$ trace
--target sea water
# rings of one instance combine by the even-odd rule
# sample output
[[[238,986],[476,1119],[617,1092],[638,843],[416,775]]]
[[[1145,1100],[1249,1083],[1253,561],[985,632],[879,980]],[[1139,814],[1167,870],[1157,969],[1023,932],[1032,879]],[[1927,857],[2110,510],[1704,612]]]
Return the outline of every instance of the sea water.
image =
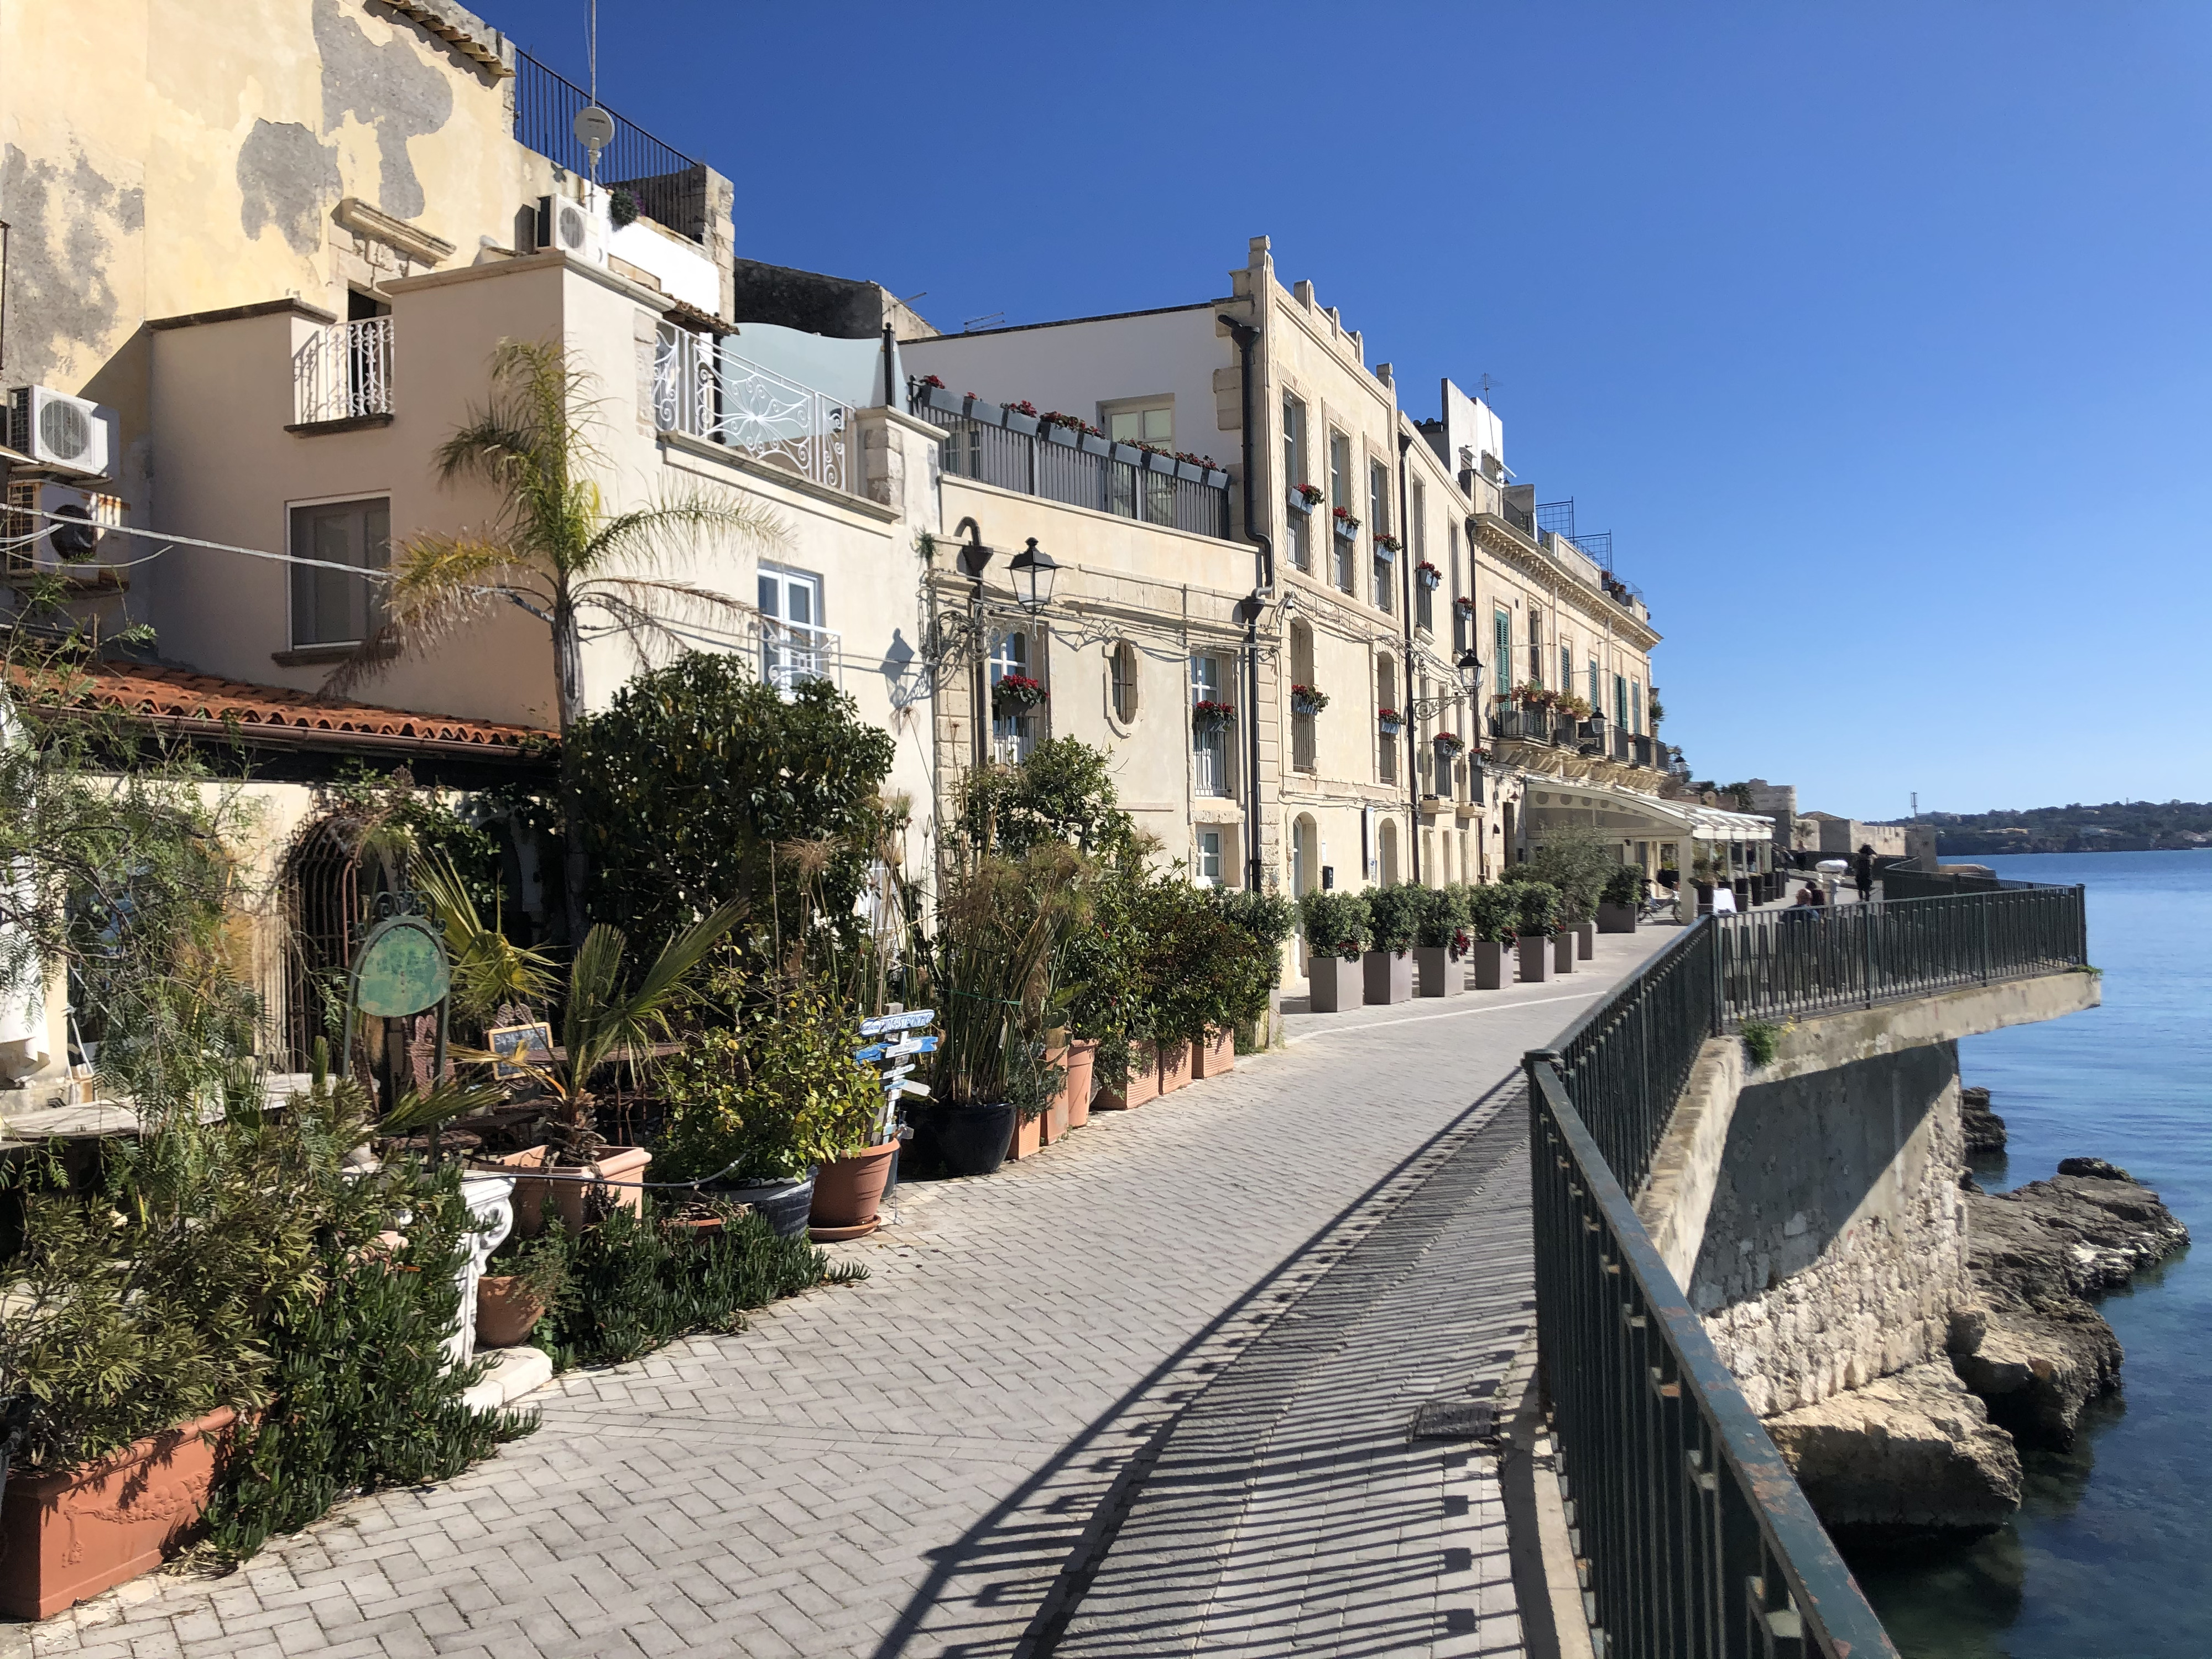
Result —
[[[1984,1188],[1996,1192],[2048,1176],[2066,1156],[2103,1157],[2158,1192],[2199,1242],[2098,1303],[2125,1350],[2120,1391],[2089,1406],[2074,1448],[2064,1453],[2026,1451],[2023,1507],[2002,1532],[1947,1555],[1852,1564],[1905,1659],[2190,1659],[2212,1655],[2212,852],[1997,856],[1982,860],[2005,878],[2086,886],[2091,961],[2103,970],[2101,1008],[1961,1042],[1962,1081],[1987,1086],[2010,1135],[2006,1156],[1974,1171]]]

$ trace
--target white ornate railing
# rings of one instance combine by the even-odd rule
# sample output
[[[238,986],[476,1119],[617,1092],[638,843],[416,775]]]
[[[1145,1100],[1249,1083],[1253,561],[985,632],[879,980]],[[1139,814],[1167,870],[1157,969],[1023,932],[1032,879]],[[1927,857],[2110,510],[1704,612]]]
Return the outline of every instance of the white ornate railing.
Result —
[[[295,422],[307,424],[392,414],[392,318],[386,316],[332,325],[318,331],[294,354]]]
[[[762,679],[787,693],[805,680],[826,678],[842,686],[842,641],[837,631],[763,617],[759,622]]]
[[[653,387],[654,419],[660,431],[680,432],[744,451],[757,459],[787,466],[800,477],[838,489],[848,489],[847,407],[813,388],[725,350],[690,331],[663,327],[657,345]]]

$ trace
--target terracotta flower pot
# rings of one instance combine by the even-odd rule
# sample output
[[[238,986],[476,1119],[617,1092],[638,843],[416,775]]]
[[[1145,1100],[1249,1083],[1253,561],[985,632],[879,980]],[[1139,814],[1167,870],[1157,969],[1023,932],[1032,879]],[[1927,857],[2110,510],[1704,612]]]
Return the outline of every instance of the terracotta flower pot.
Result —
[[[1070,1043],[1065,1057],[1066,1073],[1061,1097],[1066,1104],[1066,1121],[1068,1128],[1085,1126],[1089,1120],[1093,1089],[1095,1057],[1098,1044],[1096,1039],[1076,1039]]]
[[[528,1291],[519,1278],[509,1275],[488,1275],[478,1281],[475,1342],[479,1349],[514,1346],[526,1342],[544,1310],[544,1300]]]
[[[1157,1068],[1158,1093],[1164,1095],[1186,1086],[1192,1079],[1191,1048],[1187,1041],[1157,1045]]]
[[[1042,1114],[1024,1119],[1018,1110],[1015,1122],[1011,1131],[1006,1157],[1008,1161],[1017,1161],[1036,1155],[1041,1148]]]
[[[210,1490],[235,1445],[237,1415],[227,1407],[136,1443],[94,1462],[46,1474],[11,1474],[0,1510],[0,1613],[20,1619],[43,1619],[159,1566],[166,1555],[183,1543],[204,1514]]]
[[[1094,1102],[1094,1109],[1103,1110],[1129,1109],[1157,1099],[1163,1091],[1153,1051],[1148,1044],[1133,1042],[1130,1045],[1128,1076],[1123,1087],[1118,1091],[1102,1090]]]
[[[818,1234],[835,1231],[852,1237],[873,1230],[900,1142],[891,1139],[821,1166],[817,1175],[809,1215],[810,1231]]]
[[[550,1182],[526,1176],[518,1177],[512,1198],[516,1237],[533,1238],[543,1232],[544,1225],[544,1200]],[[482,1160],[518,1170],[543,1169],[552,1154],[552,1147],[539,1145]]]
[[[653,1155],[642,1147],[608,1146],[602,1148],[588,1169],[593,1181],[554,1178],[544,1183],[551,1188],[555,1206],[567,1230],[573,1236],[583,1231],[587,1193],[602,1190],[611,1194],[615,1204],[637,1215],[643,1215],[644,1189],[639,1185]]]
[[[1236,1062],[1234,1031],[1228,1029],[1210,1029],[1206,1038],[1191,1044],[1191,1059],[1194,1077],[1202,1079],[1225,1075],[1234,1070]]]

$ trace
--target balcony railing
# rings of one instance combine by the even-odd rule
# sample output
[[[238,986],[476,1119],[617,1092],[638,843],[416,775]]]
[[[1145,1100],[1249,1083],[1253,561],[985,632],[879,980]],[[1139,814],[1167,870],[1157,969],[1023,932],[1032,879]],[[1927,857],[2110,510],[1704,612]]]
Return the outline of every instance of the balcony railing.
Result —
[[[787,694],[805,681],[823,679],[842,687],[841,635],[836,631],[805,624],[762,617],[758,625],[762,678]]]
[[[294,353],[295,422],[304,425],[392,415],[392,319],[385,316],[329,325],[318,331]]]
[[[655,423],[663,432],[679,432],[735,448],[817,483],[849,492],[846,406],[817,390],[718,347],[701,334],[664,325],[656,350],[653,401]]]
[[[1637,1216],[1632,1201],[1705,1041],[1751,1019],[1875,1003],[2079,967],[2087,958],[2082,888],[2021,887],[2003,891],[1701,920],[1550,1049],[1528,1054],[1537,1327],[1542,1371],[1560,1447],[1561,1485],[1587,1565],[1586,1601],[1607,1655],[1894,1656],[1894,1649]]]
[[[1498,708],[1491,718],[1492,734],[1499,738],[1549,744],[1556,740],[1557,724],[1550,710],[1510,704]]]
[[[705,182],[702,165],[618,114],[613,114],[614,135],[601,152],[594,175],[588,149],[574,134],[575,116],[591,101],[587,92],[524,52],[518,51],[514,93],[514,137],[519,143],[580,175],[630,192],[642,212],[669,228],[698,241],[705,240]]]
[[[1317,770],[1316,717],[1313,714],[1293,711],[1291,725],[1292,742],[1292,769],[1310,774]]]
[[[933,388],[918,385],[911,389],[910,412],[945,430],[942,465],[947,474],[1153,525],[1226,539],[1231,533],[1226,472],[1215,473],[1216,483],[1200,468],[1060,428],[1042,428],[1033,433],[1009,425],[1000,406],[946,398]]]

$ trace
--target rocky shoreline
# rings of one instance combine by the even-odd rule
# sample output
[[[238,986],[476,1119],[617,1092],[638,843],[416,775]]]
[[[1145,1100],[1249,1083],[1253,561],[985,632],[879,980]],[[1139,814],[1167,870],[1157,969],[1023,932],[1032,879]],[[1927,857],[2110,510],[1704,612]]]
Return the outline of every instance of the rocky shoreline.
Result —
[[[1766,1422],[1829,1532],[1845,1547],[1899,1549],[1977,1537],[2001,1528],[2021,1503],[2021,1448],[2070,1445],[2087,1402],[2118,1386],[2123,1354],[2116,1334],[2088,1301],[2189,1243],[2187,1228],[2126,1171],[2097,1158],[2066,1158],[2055,1176],[2003,1194],[1987,1194],[1962,1170],[1967,1218],[1966,1291],[1951,1315],[1948,1358],[1910,1368]],[[1990,1111],[1987,1090],[1961,1091],[1968,1153],[2002,1151],[2003,1121]]]

